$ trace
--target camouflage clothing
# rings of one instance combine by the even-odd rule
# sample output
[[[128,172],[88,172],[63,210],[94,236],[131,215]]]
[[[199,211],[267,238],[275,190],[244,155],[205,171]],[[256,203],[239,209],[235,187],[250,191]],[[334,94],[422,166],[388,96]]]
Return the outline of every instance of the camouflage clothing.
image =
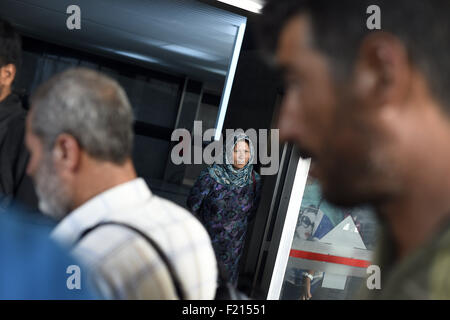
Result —
[[[433,237],[420,247],[404,258],[399,263],[395,263],[394,248],[393,243],[386,230],[382,231],[382,239],[377,251],[375,260],[373,264],[380,266],[381,272],[381,290],[375,289],[369,290],[365,287],[362,291],[360,297],[364,299],[405,300],[432,299],[436,300],[441,299],[450,299],[450,224],[446,223],[442,229],[436,233]]]

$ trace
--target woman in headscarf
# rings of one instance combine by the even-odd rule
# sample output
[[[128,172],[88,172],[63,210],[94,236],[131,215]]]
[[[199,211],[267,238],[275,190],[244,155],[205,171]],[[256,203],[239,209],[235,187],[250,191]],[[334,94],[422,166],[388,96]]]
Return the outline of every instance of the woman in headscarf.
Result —
[[[214,164],[202,171],[191,191],[187,201],[187,206],[191,211],[205,226],[211,238],[218,262],[228,275],[228,282],[235,286],[237,285],[239,262],[245,240],[248,223],[253,217],[258,205],[261,186],[260,177],[253,169],[254,150],[251,140],[245,134],[236,134],[226,148],[223,164]]]

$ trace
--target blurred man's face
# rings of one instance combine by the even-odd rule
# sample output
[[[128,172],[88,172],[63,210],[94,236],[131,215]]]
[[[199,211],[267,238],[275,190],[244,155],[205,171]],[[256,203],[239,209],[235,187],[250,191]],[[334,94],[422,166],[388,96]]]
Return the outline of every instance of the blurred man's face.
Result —
[[[31,131],[30,120],[30,115],[27,117],[25,142],[30,154],[30,158],[27,169],[27,174],[32,177],[39,200],[39,209],[45,214],[55,219],[59,220],[69,213],[71,205],[70,191],[59,176],[55,167],[52,153],[45,150],[39,138]]]
[[[354,205],[374,200],[385,187],[378,179],[388,168],[388,162],[382,150],[377,147],[383,139],[376,115],[372,110],[377,108],[368,108],[368,102],[362,91],[358,89],[357,80],[350,83],[338,83],[332,78],[330,60],[314,46],[308,18],[300,15],[287,23],[280,35],[276,55],[277,64],[284,70],[286,88],[279,121],[280,135],[282,140],[292,141],[300,148],[303,158],[312,158],[311,175],[319,179],[325,196],[331,202],[341,205]]]

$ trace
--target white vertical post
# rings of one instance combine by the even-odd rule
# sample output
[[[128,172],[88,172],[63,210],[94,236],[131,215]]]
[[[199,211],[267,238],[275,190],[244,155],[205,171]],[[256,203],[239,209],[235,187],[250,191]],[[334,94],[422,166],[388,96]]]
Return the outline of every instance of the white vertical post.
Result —
[[[311,159],[304,160],[300,158],[297,167],[290,197],[283,229],[278,249],[275,263],[270,283],[267,300],[275,300],[279,299],[288,261],[299,213],[310,166]]]
[[[231,60],[228,73],[226,79],[224,89],[220,103],[218,117],[216,123],[215,141],[219,141],[221,134],[226,113],[233,83],[234,78],[242,45],[246,27],[246,21],[239,26],[239,27]]]

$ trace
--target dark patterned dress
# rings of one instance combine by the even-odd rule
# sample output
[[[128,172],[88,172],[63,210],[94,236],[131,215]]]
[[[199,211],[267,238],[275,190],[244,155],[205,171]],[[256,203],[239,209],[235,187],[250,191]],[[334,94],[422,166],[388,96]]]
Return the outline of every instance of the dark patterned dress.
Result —
[[[238,276],[239,262],[244,244],[248,223],[253,217],[258,206],[261,186],[260,176],[254,171],[254,182],[243,187],[238,187],[234,185],[224,185],[217,182],[209,175],[208,170],[204,170],[200,175],[191,191],[187,201],[187,206],[191,211],[203,224],[210,235],[218,262],[222,265],[228,274],[230,283],[236,285]]]

